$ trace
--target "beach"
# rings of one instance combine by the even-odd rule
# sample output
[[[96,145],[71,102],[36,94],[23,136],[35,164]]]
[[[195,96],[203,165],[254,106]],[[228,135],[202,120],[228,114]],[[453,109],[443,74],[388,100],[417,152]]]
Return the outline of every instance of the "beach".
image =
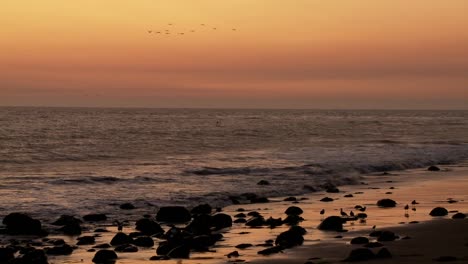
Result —
[[[300,216],[305,220],[297,224],[306,230],[303,245],[285,249],[278,253],[265,256],[257,253],[271,246],[269,240],[275,240],[279,234],[289,229],[289,225],[280,225],[274,228],[265,225],[253,228],[241,223],[234,223],[231,227],[222,229],[217,232],[222,234],[223,238],[205,252],[191,252],[189,259],[157,260],[162,263],[285,263],[338,263],[347,258],[352,249],[362,248],[362,245],[350,245],[350,240],[355,237],[368,237],[371,242],[377,238],[369,237],[370,231],[393,231],[398,237],[394,241],[381,243],[391,252],[392,258],[369,260],[369,263],[430,263],[436,258],[449,256],[456,258],[457,263],[468,263],[466,248],[468,242],[467,231],[467,219],[450,219],[457,212],[468,213],[468,195],[466,191],[468,184],[468,170],[465,163],[458,165],[443,165],[441,171],[428,171],[424,169],[391,172],[380,175],[362,176],[360,185],[339,186],[339,192],[328,193],[323,190],[296,197],[297,202],[283,200],[287,197],[271,198],[268,203],[255,203],[232,205],[222,208],[221,213],[229,215],[235,220],[240,211],[246,213],[256,211],[266,218],[286,218],[285,211],[289,206],[296,206],[304,210]],[[110,219],[104,222],[83,224],[85,230],[81,236],[94,236],[96,241],[88,245],[78,245],[70,256],[49,256],[49,263],[90,263],[96,251],[93,247],[98,244],[109,243],[117,232],[117,228]],[[347,221],[343,227],[344,231],[339,232],[318,230],[318,225],[328,216],[340,216],[340,208],[348,215],[353,210],[357,215],[356,204],[366,207],[367,218],[363,221]],[[150,247],[138,247],[138,252],[118,252],[118,263],[151,263],[150,258],[155,255],[158,243],[165,240],[161,238],[154,238],[155,245]],[[390,198],[398,202],[395,208],[379,208],[375,203],[382,198]],[[62,239],[68,244],[73,245],[77,243],[77,236],[66,236],[55,234],[47,238],[51,240]],[[445,207],[449,212],[448,216],[440,217],[433,217],[428,214],[434,207]],[[37,244],[39,248],[50,246],[41,239],[34,239],[28,244]],[[125,223],[124,234],[134,232],[134,222]],[[319,202],[324,197],[333,198],[333,202]],[[237,251],[240,256],[227,258],[232,251]],[[105,229],[110,232],[100,233],[94,232],[99,228]],[[1,241],[4,245],[10,237],[3,237]],[[372,248],[374,254],[383,247]],[[162,228],[166,231],[171,227],[162,224]],[[42,221],[49,227],[46,222],[50,223],[53,219]],[[235,247],[244,243],[242,250]],[[325,208],[325,215],[318,213]],[[403,208],[408,204],[408,212]],[[412,205],[413,199],[418,203]],[[181,228],[186,225],[176,225]]]

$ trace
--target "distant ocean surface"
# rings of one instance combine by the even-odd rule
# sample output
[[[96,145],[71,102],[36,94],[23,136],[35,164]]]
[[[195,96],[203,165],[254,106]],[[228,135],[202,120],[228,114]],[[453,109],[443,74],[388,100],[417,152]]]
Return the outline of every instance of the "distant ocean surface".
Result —
[[[82,214],[90,212],[110,212],[118,210],[118,204],[130,202],[141,208],[165,205],[192,205],[204,202],[219,206],[229,204],[229,196],[249,192],[270,196],[297,195],[305,192],[303,185],[317,186],[324,183],[351,184],[359,182],[359,175],[427,166],[433,164],[460,162],[468,158],[468,111],[363,111],[287,110],[216,110],[168,109],[17,108],[0,107],[0,208],[5,213],[15,211],[31,212],[39,215]],[[267,186],[256,185],[259,180],[268,180],[271,184]]]

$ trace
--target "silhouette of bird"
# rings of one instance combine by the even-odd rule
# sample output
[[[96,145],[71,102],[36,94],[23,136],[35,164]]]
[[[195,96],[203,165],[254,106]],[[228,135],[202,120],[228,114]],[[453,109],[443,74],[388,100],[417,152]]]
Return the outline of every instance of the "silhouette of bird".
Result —
[[[343,218],[344,217],[348,217],[347,213],[343,211],[342,207],[340,210],[340,213]]]
[[[372,228],[374,231],[376,229],[376,225],[375,224]]]
[[[123,222],[121,222],[117,220],[115,220],[114,223],[115,224],[117,225],[118,232],[122,232],[123,230]]]
[[[413,206],[412,211],[416,211],[416,208],[414,207]]]
[[[356,216],[355,215],[353,211],[350,211],[350,216],[352,217]]]
[[[408,211],[409,207],[408,203],[404,208],[405,211]]]
[[[410,203],[413,205],[419,204],[420,203],[416,202],[416,200],[414,200]]]
[[[359,211],[364,212],[366,211],[366,207],[362,207],[358,209]]]
[[[323,209],[320,211],[320,215],[324,215],[325,213],[325,209]]]

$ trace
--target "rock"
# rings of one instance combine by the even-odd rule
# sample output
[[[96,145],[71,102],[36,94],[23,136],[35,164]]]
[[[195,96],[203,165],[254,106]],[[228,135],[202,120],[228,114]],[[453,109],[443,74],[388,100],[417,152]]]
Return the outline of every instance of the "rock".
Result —
[[[111,245],[107,243],[103,243],[105,244],[98,244],[100,245],[93,246],[93,248],[102,249],[106,249],[111,247]]]
[[[138,248],[132,245],[126,244],[122,245],[120,245],[116,247],[115,246],[115,251],[118,252],[131,253],[138,252]]]
[[[42,250],[37,249],[33,249],[33,250],[26,252],[23,256],[13,262],[16,264],[48,264],[48,260],[46,255],[44,251]]]
[[[280,233],[277,237],[275,241],[275,244],[280,246],[284,248],[290,248],[296,246],[302,245],[304,241],[302,229],[298,229],[301,227],[297,228],[292,228],[287,231]]]
[[[259,227],[267,224],[264,218],[260,216],[261,217],[254,217],[250,219],[246,222],[246,226],[253,227]]]
[[[283,221],[284,224],[291,225],[297,225],[298,223],[303,221],[304,219],[301,217],[297,215],[288,215]]]
[[[92,260],[95,263],[114,263],[118,258],[118,256],[114,251],[110,250],[99,250],[94,256]]]
[[[40,220],[34,219],[27,215],[22,213],[10,213],[3,219],[3,223],[6,227],[7,234],[14,235],[26,235],[45,236],[46,232],[42,230],[42,226]]]
[[[465,219],[466,217],[467,216],[463,213],[457,213],[453,215],[452,218],[453,219]]]
[[[136,222],[136,229],[146,235],[151,235],[160,234],[164,233],[164,231],[158,223],[150,219],[146,218],[142,218]]]
[[[229,257],[227,258],[236,258],[240,256],[241,255],[237,252],[239,251],[235,251],[231,252],[225,256]]]
[[[251,201],[249,202],[254,203],[269,203],[269,199],[265,197],[255,197],[249,200]]]
[[[329,197],[325,197],[320,200],[322,202],[330,202],[334,201],[334,199]]]
[[[338,188],[335,186],[329,186],[326,190],[327,193],[338,193],[340,192]]]
[[[96,222],[105,221],[107,220],[107,216],[104,214],[90,214],[83,216],[83,218],[85,221],[92,222]]]
[[[233,216],[236,218],[244,218],[247,216],[243,213],[239,213]]]
[[[363,246],[369,248],[376,248],[385,246],[381,243],[377,242],[370,242],[365,245]]]
[[[153,256],[149,259],[152,261],[167,260],[171,259],[167,256],[163,255],[161,256]]]
[[[121,204],[119,207],[120,209],[125,210],[132,210],[137,208],[132,204],[130,203],[123,203],[125,204]]]
[[[133,244],[137,246],[144,247],[150,247],[154,246],[154,242],[152,238],[147,236],[142,236],[134,239]]]
[[[269,226],[270,228],[274,228],[278,226],[281,226],[283,224],[283,220],[280,218],[278,218],[276,219],[271,217],[269,218],[265,221],[265,224]]]
[[[74,217],[75,216],[67,215],[61,215],[57,220],[52,223],[52,225],[61,226],[63,226],[71,224],[77,223],[79,224],[83,222],[79,219]]]
[[[381,259],[385,259],[392,258],[392,254],[390,252],[387,248],[384,248],[380,249],[376,255],[377,258]]]
[[[211,214],[212,210],[212,207],[208,204],[202,204],[195,207],[191,210],[191,214],[194,215],[207,214],[207,215]]]
[[[391,241],[393,241],[397,239],[399,237],[394,233],[390,231],[382,231],[380,235],[377,240],[380,242]]]
[[[284,248],[280,246],[275,246],[268,248],[257,252],[257,254],[262,255],[269,255],[281,252],[281,251],[285,249]]]
[[[15,251],[13,248],[0,248],[0,263],[6,263],[13,259],[14,259],[14,255]]]
[[[113,237],[110,243],[113,246],[115,246],[127,244],[131,244],[133,243],[133,239],[129,236],[124,233],[120,232]]]
[[[318,227],[319,230],[334,231],[342,231],[343,229],[343,220],[341,217],[337,216],[330,216],[323,220]]]
[[[166,207],[161,207],[156,216],[156,220],[158,221],[170,223],[183,223],[187,222],[191,220],[191,215],[189,211],[184,207],[180,206],[168,206]]]
[[[219,213],[212,216],[212,218],[211,225],[217,230],[230,227],[232,226],[232,220],[231,216],[223,213]]]
[[[353,238],[350,242],[352,244],[365,244],[369,243],[369,239],[365,237],[357,237]]]
[[[435,166],[430,166],[430,168],[429,166],[427,170],[430,171],[440,171],[441,169],[439,167]]]
[[[365,213],[359,213],[355,216],[360,219],[364,219],[368,217],[369,216]]]
[[[193,250],[201,252],[206,252],[210,249],[208,248],[212,246],[216,243],[217,238],[211,235],[206,235],[200,235],[192,238],[190,245]]]
[[[363,261],[367,261],[372,259],[376,257],[375,256],[374,253],[370,250],[366,248],[356,248],[358,249],[353,249],[350,253],[350,254],[344,261],[352,262]]]
[[[266,180],[261,180],[256,184],[259,185],[270,185],[270,183]]]
[[[304,189],[310,192],[317,192],[317,189],[314,187],[310,185],[304,185],[303,188]]]
[[[390,199],[386,198],[388,199],[382,199],[377,202],[377,206],[384,208],[388,208],[395,207],[397,203],[394,200]]]
[[[91,236],[84,236],[82,237],[78,237],[77,239],[78,241],[76,245],[91,245],[95,243],[95,237]]]
[[[70,222],[60,228],[59,231],[63,232],[66,235],[74,236],[77,235],[81,235],[82,231],[82,229],[80,225],[80,222]]]
[[[432,210],[430,213],[431,216],[444,216],[448,215],[448,213],[447,209],[446,209],[442,207],[437,207],[433,209]]]
[[[206,234],[210,233],[210,229],[212,225],[212,216],[210,215],[204,214],[200,214],[195,216],[191,222],[186,228],[186,230],[187,230],[194,234]]]
[[[434,259],[434,261],[441,262],[448,262],[457,261],[458,259],[457,257],[451,256],[441,256],[439,257]]]
[[[252,212],[248,212],[247,215],[249,216],[256,217],[260,217],[261,215],[259,212],[255,211],[250,211]]]
[[[171,258],[188,259],[190,255],[190,248],[186,245],[183,245],[176,247],[170,251],[167,255],[167,256]]]
[[[233,223],[247,223],[247,220],[243,218],[241,218],[234,220]]]
[[[290,197],[286,198],[282,201],[289,201],[293,202],[297,201],[297,198],[295,197]]]
[[[347,194],[343,196],[346,198],[350,198],[354,197],[353,194]]]
[[[288,208],[287,208],[285,212],[285,215],[286,213],[289,217],[289,215],[293,215],[297,216],[302,214],[303,212],[304,211],[300,208],[296,206],[292,206]]]
[[[45,248],[45,251],[47,255],[68,255],[72,254],[73,250],[73,249],[70,245],[66,244],[58,246],[57,246],[50,248]]]
[[[234,247],[240,249],[245,249],[253,246],[252,244],[246,243],[241,243],[243,244],[239,244]]]

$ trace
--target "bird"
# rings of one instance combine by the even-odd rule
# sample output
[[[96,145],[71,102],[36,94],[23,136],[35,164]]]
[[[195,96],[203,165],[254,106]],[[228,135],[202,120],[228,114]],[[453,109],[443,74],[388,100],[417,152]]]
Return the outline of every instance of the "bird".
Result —
[[[416,211],[416,208],[414,207],[413,206],[412,211]]]
[[[410,203],[413,205],[419,204],[420,203],[416,202],[416,200],[414,200]]]
[[[353,211],[350,211],[350,216],[352,217],[356,216],[355,215]]]
[[[343,218],[344,217],[348,217],[347,213],[343,211],[342,207],[340,210],[340,213]]]
[[[364,212],[366,211],[366,207],[362,207],[358,209],[359,211]]]
[[[405,211],[408,211],[409,207],[408,203],[404,208]]]
[[[323,209],[320,211],[320,215],[324,215],[325,213],[325,209]]]
[[[122,232],[123,230],[123,222],[121,222],[117,220],[115,220],[114,223],[115,224],[117,225],[118,232]]]
[[[372,228],[374,231],[376,229],[376,225],[375,224]]]

